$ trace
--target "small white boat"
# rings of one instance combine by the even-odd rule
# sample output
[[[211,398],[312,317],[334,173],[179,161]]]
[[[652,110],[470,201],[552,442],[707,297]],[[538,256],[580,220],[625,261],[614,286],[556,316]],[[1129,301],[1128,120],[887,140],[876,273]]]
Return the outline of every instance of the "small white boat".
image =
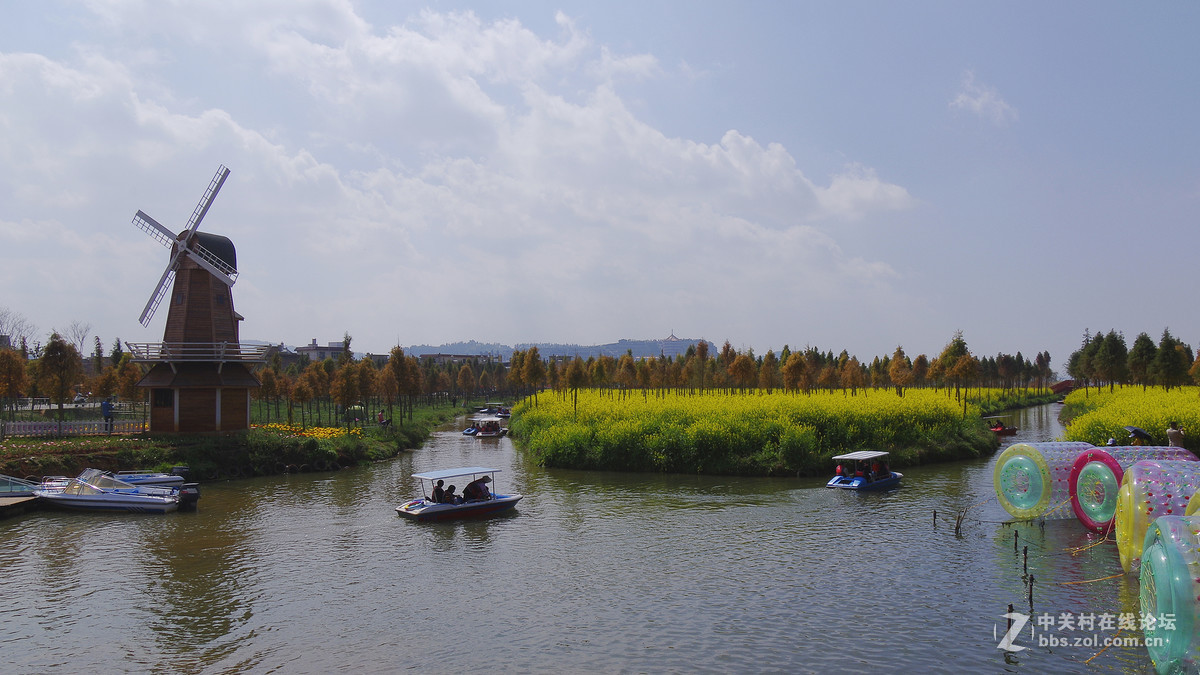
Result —
[[[435,481],[470,477],[472,482],[484,479],[490,483],[494,483],[494,475],[499,469],[480,467],[461,467],[413,474],[421,483],[423,497],[411,500],[396,508],[398,514],[420,521],[443,520],[461,518],[489,516],[512,509],[523,496],[519,494],[488,494],[486,498],[478,499],[468,499],[451,503],[434,501],[433,494]]]
[[[166,513],[178,510],[183,499],[181,495],[182,488],[178,486],[136,486],[118,479],[110,473],[95,469],[86,469],[76,478],[58,477],[47,477],[33,494],[41,500],[54,506],[76,510],[109,511],[145,513]],[[195,497],[199,496],[196,490]]]

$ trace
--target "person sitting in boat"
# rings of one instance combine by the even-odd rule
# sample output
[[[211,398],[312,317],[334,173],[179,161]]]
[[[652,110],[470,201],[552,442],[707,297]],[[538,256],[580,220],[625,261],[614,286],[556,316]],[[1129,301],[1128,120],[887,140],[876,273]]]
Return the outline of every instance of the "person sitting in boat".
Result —
[[[432,492],[432,502],[441,504],[445,502],[446,492],[443,487],[444,481],[439,479],[436,484]]]
[[[490,477],[486,475],[473,481],[466,486],[463,491],[463,498],[467,500],[485,500],[491,497],[490,492],[486,484],[490,481]]]
[[[463,501],[462,497],[455,494],[456,487],[453,485],[449,485],[446,489],[443,503],[450,504],[461,504]]]
[[[839,477],[847,476],[844,469],[842,464],[838,464],[836,468],[835,475]]]

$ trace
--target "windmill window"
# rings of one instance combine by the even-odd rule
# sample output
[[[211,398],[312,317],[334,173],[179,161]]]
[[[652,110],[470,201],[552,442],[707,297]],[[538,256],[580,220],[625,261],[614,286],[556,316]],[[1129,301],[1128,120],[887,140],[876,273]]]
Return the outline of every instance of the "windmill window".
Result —
[[[175,295],[175,304],[180,305],[184,304],[186,296],[187,295],[183,293],[179,293]]]
[[[153,389],[153,407],[160,408],[166,408],[173,407],[174,403],[174,391],[171,389],[161,388]]]
[[[216,294],[214,297],[217,306],[225,306],[225,298],[223,294]]]

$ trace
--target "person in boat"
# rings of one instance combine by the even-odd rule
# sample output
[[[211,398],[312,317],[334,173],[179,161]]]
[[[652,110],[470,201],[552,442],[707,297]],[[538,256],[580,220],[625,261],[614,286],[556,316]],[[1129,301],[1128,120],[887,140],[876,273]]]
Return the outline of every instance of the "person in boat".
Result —
[[[488,490],[487,483],[490,482],[490,477],[486,475],[473,481],[466,486],[463,491],[463,498],[467,500],[485,500],[491,497],[490,491]]]
[[[432,492],[432,501],[435,503],[445,503],[446,492],[443,487],[444,481],[439,479],[436,484]]]
[[[842,464],[838,464],[836,468],[835,475],[839,477],[846,476],[846,472],[844,469]]]
[[[453,485],[449,485],[446,489],[443,501],[442,503],[451,504],[460,504],[464,501],[460,496],[455,494],[456,487]]]

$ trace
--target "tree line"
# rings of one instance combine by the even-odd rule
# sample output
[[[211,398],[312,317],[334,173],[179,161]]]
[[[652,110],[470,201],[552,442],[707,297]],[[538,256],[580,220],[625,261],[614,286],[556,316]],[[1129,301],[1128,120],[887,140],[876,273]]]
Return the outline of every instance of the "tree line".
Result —
[[[734,392],[785,390],[796,394],[840,390],[854,396],[864,389],[892,389],[902,397],[906,388],[944,387],[957,393],[962,387],[1045,389],[1054,377],[1049,352],[1040,352],[1031,360],[1020,353],[975,356],[958,330],[938,355],[909,357],[901,345],[890,354],[863,361],[843,349],[840,353],[809,346],[794,351],[786,344],[779,353],[734,349],[728,341],[713,354],[707,341],[697,342],[680,355],[635,359],[630,351],[619,357],[542,358],[536,346],[512,352],[508,365],[482,355],[451,364],[409,355],[398,345],[385,357],[369,355],[356,360],[350,348],[352,337],[346,332],[340,355],[315,362],[305,356],[285,367],[278,352],[254,371],[263,385],[251,393],[268,419],[309,424],[372,422],[380,412],[401,424],[420,400],[436,405],[479,396],[501,398],[523,397],[546,388],[561,392],[597,387],[626,395],[632,391],[711,390]],[[98,335],[86,364],[77,345],[83,345],[88,327],[72,325],[75,333],[69,340],[55,331],[47,344],[30,347],[23,336],[19,346],[0,349],[0,395],[12,411],[17,397],[44,397],[61,406],[78,392],[139,402],[146,396],[136,385],[146,370],[132,361],[117,339],[106,356]],[[1177,373],[1177,366],[1145,366],[1143,333],[1132,352],[1123,352],[1123,338],[1110,332],[1109,336],[1085,334],[1085,345],[1067,368],[1085,368],[1084,382],[1148,381],[1148,374]],[[1192,363],[1190,347],[1182,345],[1186,358],[1185,375]],[[1156,355],[1173,351],[1149,345]],[[1178,377],[1170,374],[1163,382],[1177,383]]]
[[[1128,347],[1123,334],[1110,329],[1106,334],[1098,332],[1094,334],[1085,329],[1081,347],[1070,355],[1067,366],[1067,374],[1082,387],[1107,385],[1111,389],[1118,384],[1140,385],[1144,388],[1160,386],[1168,390],[1174,387],[1200,382],[1200,361],[1196,361],[1191,347],[1172,335],[1169,328],[1165,328],[1157,344],[1143,331],[1134,340],[1132,347]]]

